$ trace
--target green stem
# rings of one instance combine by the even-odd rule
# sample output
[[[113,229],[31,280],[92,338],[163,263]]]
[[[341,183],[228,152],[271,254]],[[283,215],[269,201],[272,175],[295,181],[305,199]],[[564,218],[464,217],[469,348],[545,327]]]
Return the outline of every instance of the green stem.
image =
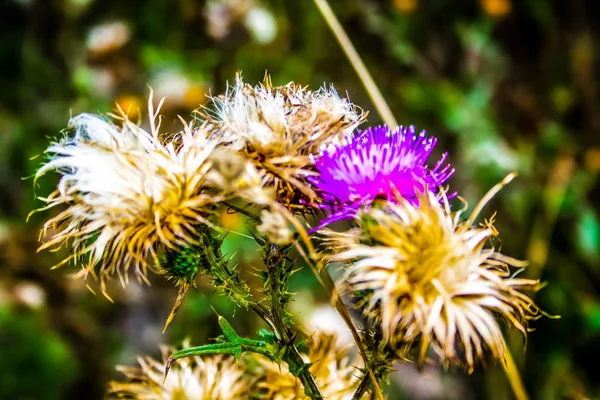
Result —
[[[217,338],[217,343],[204,345],[180,350],[171,355],[168,360],[165,370],[165,379],[173,363],[178,359],[195,356],[222,354],[233,355],[237,361],[244,352],[251,352],[263,355],[273,361],[277,362],[281,361],[279,348],[274,342],[271,335],[260,335],[261,340],[248,339],[238,335],[226,319],[219,315],[219,324],[224,335]]]
[[[274,332],[281,345],[284,349],[283,358],[288,364],[290,372],[302,382],[306,396],[314,400],[323,398],[314,378],[309,370],[310,364],[305,363],[298,351],[293,342],[296,335],[290,327],[289,319],[286,315],[285,306],[289,300],[289,295],[287,292],[287,283],[292,271],[291,267],[286,267],[285,262],[285,255],[279,246],[269,243],[265,247],[266,252],[265,257],[265,263],[267,271],[267,277],[265,283],[266,289],[270,303],[273,320],[275,327]]]
[[[269,310],[254,299],[248,286],[239,276],[237,272],[229,267],[229,263],[221,256],[220,246],[209,246],[208,251],[212,251],[211,275],[213,279],[213,285],[218,288],[224,291],[229,299],[239,306],[254,311],[275,333],[275,326],[271,317]]]

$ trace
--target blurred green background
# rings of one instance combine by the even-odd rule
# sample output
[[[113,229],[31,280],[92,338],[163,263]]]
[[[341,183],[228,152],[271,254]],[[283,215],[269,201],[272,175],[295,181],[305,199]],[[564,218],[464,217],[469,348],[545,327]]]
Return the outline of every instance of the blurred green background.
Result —
[[[197,345],[219,334],[211,305],[241,331],[250,334],[262,325],[251,316],[233,308],[205,284],[191,294],[165,336],[160,333],[177,291],[160,277],[153,277],[152,288],[132,284],[125,290],[116,284],[109,289],[115,304],[87,290],[85,283],[71,278],[75,267],[48,270],[60,257],[48,252],[36,254],[39,227],[57,210],[34,214],[26,224],[27,213],[42,205],[34,196],[48,194],[57,181],[56,175],[42,178],[34,190],[32,177],[50,137],[57,137],[70,116],[82,112],[109,112],[116,105],[144,109],[150,85],[158,98],[166,95],[165,120],[174,123],[178,114],[186,116],[206,100],[206,93],[221,93],[241,69],[246,82],[259,82],[267,69],[276,85],[294,81],[316,89],[326,82],[370,112],[367,126],[381,123],[356,75],[314,5],[310,0],[126,0],[0,0],[0,361],[0,399],[101,399],[107,381],[119,377],[113,365],[134,363],[135,353],[157,354],[158,343],[177,343],[187,336]],[[549,284],[535,297],[543,308],[563,319],[536,321],[524,354],[520,336],[510,337],[528,391],[533,399],[573,399],[600,398],[600,201],[600,108],[598,86],[600,43],[600,3],[594,0],[331,0],[331,4],[401,123],[414,124],[439,138],[438,153],[447,150],[457,171],[449,184],[472,204],[510,171],[517,171],[520,177],[501,192],[483,213],[488,217],[496,210],[503,252],[532,262],[522,276],[541,279]],[[468,377],[462,372],[427,368],[421,376],[411,364],[399,364],[393,376],[393,399],[508,399],[513,398],[501,368],[492,364]],[[326,298],[309,272],[295,274],[293,284],[302,307],[297,319],[304,324],[327,319]],[[251,264],[258,254],[250,241],[231,234],[227,249],[241,267]],[[224,214],[222,225],[243,232],[243,220]]]

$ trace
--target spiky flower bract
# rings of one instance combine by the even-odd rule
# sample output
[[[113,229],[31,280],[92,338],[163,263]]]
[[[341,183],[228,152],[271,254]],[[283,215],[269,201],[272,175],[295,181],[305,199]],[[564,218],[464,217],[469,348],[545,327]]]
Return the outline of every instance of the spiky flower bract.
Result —
[[[224,198],[223,190],[219,186],[220,174],[211,169],[212,163],[208,158],[219,142],[207,139],[207,133],[200,128],[193,132],[188,125],[181,134],[182,145],[177,148],[171,143],[164,143],[159,136],[160,121],[150,105],[150,133],[123,117],[120,128],[113,122],[92,114],[82,114],[70,119],[66,137],[50,146],[47,151],[52,157],[37,173],[37,178],[52,169],[62,175],[57,188],[49,197],[43,199],[49,208],[65,205],[65,209],[45,224],[44,230],[52,235],[40,249],[61,247],[70,243],[72,254],[56,266],[72,261],[83,266],[80,275],[85,276],[89,273],[100,276],[102,292],[106,294],[105,280],[116,273],[124,286],[128,281],[129,271],[133,270],[139,280],[147,281],[147,270],[152,261],[157,261],[158,251],[196,245],[211,224],[210,219],[216,204]]]
[[[112,381],[109,386],[109,398],[125,398],[139,400],[247,400],[250,396],[250,390],[253,380],[244,370],[243,365],[238,365],[233,356],[198,356],[182,359],[173,365],[165,379],[165,367],[168,361],[168,357],[174,349],[167,347],[161,347],[163,358],[162,363],[150,357],[138,357],[139,367],[132,367],[118,366],[118,370],[126,375],[129,381],[123,382]],[[184,348],[189,346],[184,342]]]
[[[414,126],[402,127],[392,130],[386,126],[379,126],[360,131],[356,135],[346,137],[340,142],[326,146],[316,161],[316,168],[320,174],[309,179],[322,195],[324,202],[332,207],[333,214],[326,221],[331,222],[335,220],[350,217],[360,206],[377,198],[382,198],[388,201],[396,201],[398,194],[409,203],[416,204],[418,200],[416,192],[423,191],[425,184],[434,191],[454,173],[449,164],[444,165],[448,153],[443,154],[440,160],[431,168],[427,164],[427,160],[434,148],[437,141],[436,137],[427,137],[424,131],[417,135]]]
[[[360,373],[361,361],[356,357],[350,357],[349,347],[340,347],[336,335],[321,332],[317,332],[306,341],[309,348],[308,354],[303,355],[304,360],[311,363],[309,370],[314,377],[325,399],[338,400],[350,400],[360,383]],[[305,399],[305,393],[301,382],[290,373],[285,365],[278,365],[264,358],[259,358],[262,366],[259,370],[257,385],[259,395],[256,397],[273,400],[290,400]]]
[[[452,363],[465,366],[472,372],[476,361],[484,359],[486,347],[497,360],[504,356],[505,344],[497,317],[504,320],[511,326],[526,334],[529,321],[537,318],[540,311],[530,298],[523,294],[522,290],[537,290],[539,281],[513,278],[512,267],[523,267],[524,263],[504,255],[485,245],[496,233],[491,223],[481,227],[471,226],[477,211],[467,221],[461,222],[460,211],[451,212],[445,193],[441,193],[443,202],[432,192],[425,190],[422,194],[418,193],[418,203],[399,198],[397,203],[390,203],[384,208],[373,206],[359,214],[357,228],[341,233],[326,231],[329,243],[334,249],[328,260],[345,262],[348,271],[339,282],[343,290],[353,294],[364,314],[380,328],[383,339],[403,356],[409,356],[403,352],[417,344],[419,348],[419,362],[423,361],[428,348],[432,348],[444,364]]]
[[[215,126],[215,134],[228,142],[228,147],[237,150],[256,165],[258,169],[266,172],[264,186],[273,188],[278,201],[284,204],[298,207],[302,203],[299,199],[313,201],[316,196],[306,178],[313,174],[311,155],[316,155],[321,147],[340,140],[351,133],[364,119],[364,114],[354,105],[347,100],[339,97],[333,89],[322,89],[315,92],[291,82],[284,86],[272,86],[270,77],[266,76],[262,84],[255,86],[248,85],[238,76],[235,84],[225,95],[213,98],[214,109],[200,111],[201,117]]]

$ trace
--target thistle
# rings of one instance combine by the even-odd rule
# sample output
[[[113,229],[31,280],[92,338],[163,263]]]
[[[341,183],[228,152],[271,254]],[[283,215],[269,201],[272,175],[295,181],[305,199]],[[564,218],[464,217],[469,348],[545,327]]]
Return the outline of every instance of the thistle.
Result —
[[[364,114],[348,100],[340,98],[333,89],[324,89],[314,92],[293,83],[282,86],[273,86],[269,76],[265,77],[263,84],[255,86],[248,85],[238,76],[235,85],[225,95],[213,98],[213,109],[199,111],[201,118],[215,127],[214,134],[228,142],[228,147],[238,151],[255,165],[257,169],[265,173],[264,186],[273,189],[277,201],[295,208],[304,209],[306,201],[315,201],[316,195],[307,181],[307,177],[314,174],[311,155],[316,155],[321,146],[340,140],[350,134],[364,119]]]
[[[355,136],[347,136],[340,141],[326,146],[316,160],[316,169],[319,175],[308,178],[321,195],[326,207],[333,212],[324,222],[324,224],[351,217],[360,206],[367,204],[378,198],[397,203],[398,196],[412,204],[418,204],[417,191],[423,191],[425,186],[435,191],[454,173],[449,164],[444,165],[448,153],[443,154],[440,160],[431,168],[427,166],[427,160],[434,148],[437,141],[435,137],[426,137],[424,130],[417,135],[414,126],[400,127],[393,131],[384,125],[360,131]]]
[[[327,241],[335,248],[328,261],[342,261],[346,266],[346,273],[339,283],[343,290],[352,293],[357,300],[357,307],[379,327],[384,341],[403,356],[407,356],[405,350],[417,345],[419,349],[418,362],[423,363],[427,349],[431,347],[445,365],[449,363],[464,365],[472,372],[476,360],[483,360],[486,347],[495,359],[502,359],[505,346],[497,316],[526,336],[529,321],[538,318],[540,310],[522,291],[539,289],[539,281],[514,278],[513,268],[520,268],[527,264],[497,252],[486,244],[496,233],[491,221],[479,228],[471,225],[478,212],[493,194],[484,197],[468,221],[460,222],[461,211],[452,212],[443,191],[438,196],[426,189],[423,193],[417,192],[417,201],[410,201],[400,197],[393,203],[361,211],[357,217],[358,227],[343,233],[326,231]],[[503,184],[513,178],[509,176]]]
[[[244,400],[250,397],[250,387],[255,379],[245,373],[244,368],[236,362],[233,356],[225,356],[219,355],[207,357],[192,357],[181,360],[171,368],[169,374],[165,377],[164,372],[169,356],[174,350],[169,347],[161,347],[162,362],[149,357],[138,357],[139,367],[132,367],[120,366],[116,368],[129,379],[125,382],[112,381],[109,385],[109,398],[123,398],[147,400]],[[183,343],[186,348],[188,343]]]
[[[79,276],[99,275],[102,292],[106,295],[106,280],[116,274],[124,287],[128,283],[130,270],[134,272],[138,280],[147,282],[147,273],[152,264],[157,265],[160,252],[197,246],[211,224],[215,206],[227,196],[218,184],[219,172],[213,170],[209,156],[219,143],[214,140],[209,140],[201,129],[194,132],[187,128],[181,135],[184,144],[177,149],[171,142],[165,143],[159,136],[160,122],[153,110],[150,99],[150,133],[123,117],[121,128],[112,121],[90,114],[81,114],[71,119],[65,137],[51,145],[47,151],[51,156],[48,162],[39,169],[36,178],[50,171],[57,171],[61,176],[57,189],[49,196],[41,199],[48,204],[43,209],[63,205],[67,207],[44,225],[44,233],[50,233],[50,239],[39,250],[70,245],[72,254],[54,267],[58,267],[72,261],[83,266]],[[184,280],[189,283],[194,276],[185,276]]]
[[[359,399],[369,392],[383,400],[379,385],[385,381],[397,357],[412,357],[414,349],[421,364],[430,348],[446,364],[464,365],[470,372],[488,351],[497,360],[505,356],[505,343],[498,319],[527,335],[529,322],[544,314],[523,291],[539,289],[539,281],[516,278],[514,269],[526,265],[487,246],[499,234],[490,220],[479,226],[472,225],[484,205],[513,175],[495,187],[482,199],[466,222],[460,219],[464,210],[452,211],[444,185],[454,171],[446,161],[446,152],[432,167],[427,162],[438,140],[405,126],[393,131],[384,126],[352,134],[365,117],[361,110],[332,90],[311,91],[293,83],[275,88],[267,75],[262,85],[249,86],[240,79],[225,95],[211,99],[214,109],[200,112],[200,122],[185,123],[180,133],[160,133],[160,119],[149,98],[149,132],[128,120],[124,112],[109,119],[85,113],[71,119],[65,137],[48,147],[49,161],[39,169],[36,178],[52,170],[62,175],[56,190],[43,200],[48,208],[65,207],[44,225],[46,241],[39,249],[70,247],[71,254],[55,267],[71,262],[81,266],[80,276],[98,278],[106,296],[106,281],[117,275],[124,287],[133,271],[138,280],[148,282],[148,270],[162,274],[180,289],[166,328],[199,274],[236,305],[259,316],[267,327],[251,339],[239,335],[222,315],[217,319],[223,333],[214,342],[176,351],[163,347],[163,363],[148,357],[138,359],[140,368],[120,367],[130,381],[111,383],[110,396],[145,399],[245,399],[249,398],[294,399]],[[299,330],[287,308],[293,297],[289,280],[297,268],[292,251],[297,249],[334,301],[358,348],[360,359],[332,335],[320,331],[298,344]],[[221,206],[246,217],[247,227],[262,251],[261,289],[252,288],[238,267],[222,253],[223,237],[217,223]],[[319,228],[341,218],[355,218],[357,227],[345,232],[323,231],[328,249],[319,255],[296,214],[317,209],[331,211]],[[337,283],[365,318],[361,336],[326,270],[318,270],[322,260],[342,263],[346,270]]]

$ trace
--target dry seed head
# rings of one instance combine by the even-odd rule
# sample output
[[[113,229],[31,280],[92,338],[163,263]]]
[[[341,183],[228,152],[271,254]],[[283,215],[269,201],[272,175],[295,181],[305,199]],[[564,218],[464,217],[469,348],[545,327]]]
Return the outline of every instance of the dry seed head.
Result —
[[[305,178],[314,173],[312,157],[318,154],[320,148],[334,142],[341,140],[352,132],[366,118],[363,112],[346,99],[340,98],[334,90],[324,88],[315,92],[293,83],[282,86],[273,87],[267,75],[262,84],[253,87],[243,82],[239,74],[236,83],[225,95],[213,98],[213,110],[205,109],[199,113],[205,122],[215,125],[214,135],[229,143],[230,148],[238,151],[255,164],[258,169],[265,172],[264,184],[274,189],[277,198],[281,203],[299,205],[299,197],[315,200],[315,194]]]
[[[426,190],[419,198],[418,206],[400,198],[398,204],[388,203],[383,209],[373,205],[358,216],[359,227],[343,233],[327,231],[328,241],[334,249],[328,261],[341,261],[347,265],[347,272],[339,283],[344,290],[354,294],[365,315],[380,326],[383,338],[404,357],[403,351],[417,344],[419,348],[419,362],[423,362],[427,350],[430,346],[446,365],[450,363],[464,365],[472,372],[476,361],[483,360],[486,347],[497,360],[503,358],[505,345],[497,316],[526,335],[528,321],[537,318],[541,310],[521,291],[539,289],[538,281],[514,278],[511,271],[512,267],[523,267],[524,263],[503,255],[484,245],[495,233],[489,226],[479,227],[471,226],[475,215],[465,222],[460,222],[460,212],[451,212],[446,198],[441,204],[437,196]]]
[[[138,357],[139,367],[132,367],[120,366],[116,368],[129,379],[125,382],[112,381],[109,385],[108,398],[126,398],[144,400],[243,400],[250,398],[249,389],[253,381],[244,371],[243,365],[239,365],[232,356],[221,356],[191,357],[178,360],[172,367],[163,384],[165,367],[169,356],[175,349],[168,347],[161,347],[163,356],[162,363],[150,357]],[[184,343],[183,347],[187,348],[189,344]]]
[[[66,137],[50,146],[47,151],[52,157],[37,173],[36,178],[53,169],[62,175],[57,188],[50,196],[41,199],[47,204],[45,208],[67,206],[44,225],[44,232],[51,234],[50,239],[39,248],[59,248],[70,243],[71,255],[55,267],[71,261],[82,266],[81,276],[96,275],[95,267],[99,265],[102,291],[106,294],[105,280],[116,273],[124,286],[128,281],[128,271],[133,270],[139,280],[145,281],[149,262],[156,259],[160,247],[171,248],[195,244],[197,236],[207,227],[215,205],[225,197],[211,178],[211,162],[207,159],[218,143],[199,132],[193,132],[187,127],[181,135],[181,146],[176,147],[159,139],[160,120],[152,107],[150,98],[150,133],[123,117],[121,127],[96,115],[82,114],[70,119]]]

